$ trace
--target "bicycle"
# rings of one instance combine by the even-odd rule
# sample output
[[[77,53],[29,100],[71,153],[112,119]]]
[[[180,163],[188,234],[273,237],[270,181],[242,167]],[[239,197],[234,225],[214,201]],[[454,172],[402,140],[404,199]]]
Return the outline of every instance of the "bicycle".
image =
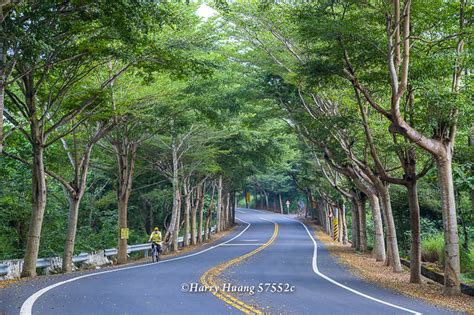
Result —
[[[154,243],[152,243],[152,262],[154,263],[159,261],[159,257],[161,249],[161,248],[160,244]]]

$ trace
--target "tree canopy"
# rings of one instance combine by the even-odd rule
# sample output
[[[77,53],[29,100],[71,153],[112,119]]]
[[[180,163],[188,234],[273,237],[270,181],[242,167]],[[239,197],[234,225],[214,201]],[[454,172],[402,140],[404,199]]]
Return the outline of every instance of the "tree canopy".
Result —
[[[20,1],[2,3],[0,46],[0,209],[0,259],[25,258],[24,276],[35,276],[37,257],[63,256],[63,271],[71,272],[73,254],[118,246],[118,264],[127,262],[127,244],[143,242],[154,226],[163,227],[169,250],[178,250],[178,237],[186,234],[185,245],[195,244],[209,237],[210,226],[215,225],[219,231],[233,225],[235,205],[267,209],[281,213],[296,212],[316,220],[329,230],[329,218],[338,212],[347,226],[339,238],[361,251],[372,251],[375,259],[393,267],[394,273],[401,270],[400,256],[411,259],[411,282],[420,283],[420,262],[433,259],[445,269],[445,294],[460,294],[460,281],[471,277],[474,269],[474,140],[472,24],[474,11],[470,0],[448,1],[316,1],[296,3],[289,1],[220,1],[191,3],[178,1]],[[444,240],[434,258],[422,244],[436,234]]]

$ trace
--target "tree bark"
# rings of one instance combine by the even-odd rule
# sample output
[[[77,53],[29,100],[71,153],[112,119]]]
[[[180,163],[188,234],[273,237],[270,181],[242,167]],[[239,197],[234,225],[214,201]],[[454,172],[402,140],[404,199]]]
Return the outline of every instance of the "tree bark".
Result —
[[[283,207],[283,205],[281,193],[279,195],[278,193],[279,199],[280,209],[280,213],[283,214],[284,205]]]
[[[181,229],[181,217],[182,199],[181,194],[179,194],[178,197],[178,202],[176,218],[176,227],[174,231],[173,232],[173,251],[176,252],[179,250],[179,241],[178,241],[180,229]]]
[[[42,225],[47,197],[47,189],[45,173],[44,158],[44,150],[42,140],[42,136],[36,122],[33,122],[31,126],[32,134],[34,137],[32,145],[33,147],[32,183],[32,213],[29,226],[28,235],[23,268],[21,275],[23,277],[32,277],[36,276],[36,263],[38,257]]]
[[[222,180],[222,175],[220,175],[218,181],[218,185],[217,204],[216,210],[217,216],[217,220],[216,218],[217,224],[216,222],[217,228],[217,232],[220,232],[222,229],[222,224],[221,220],[222,220],[222,196],[223,185]]]
[[[95,134],[86,146],[81,159],[78,161],[72,157],[70,161],[74,171],[75,177],[72,183],[67,183],[65,180],[61,181],[64,191],[67,196],[69,204],[68,226],[67,231],[63,257],[63,265],[62,267],[64,272],[71,272],[72,266],[73,266],[72,257],[74,250],[77,228],[79,207],[86,190],[87,178],[93,145],[109,131],[111,126],[101,125]],[[62,138],[64,148],[68,151],[69,149],[65,140]],[[77,150],[77,146],[73,149]]]
[[[372,214],[374,223],[374,242],[373,255],[377,261],[383,262],[386,258],[385,253],[385,243],[383,231],[383,225],[381,212],[379,200],[376,194],[368,192],[368,196],[369,202],[372,210]]]
[[[75,242],[77,226],[79,207],[81,199],[79,196],[72,196],[70,195],[68,199],[69,205],[69,210],[68,225],[65,245],[63,259],[63,264],[62,268],[64,272],[72,272],[72,260]]]
[[[135,161],[137,145],[134,143],[129,143],[126,134],[121,142],[114,145],[117,153],[119,177],[118,190],[117,198],[118,197],[118,246],[117,263],[119,264],[123,264],[127,262],[127,250],[128,248],[127,239],[121,237],[121,231],[128,228],[128,202],[131,191],[135,165]]]
[[[4,111],[5,91],[5,86],[7,79],[6,70],[7,64],[6,53],[3,40],[0,40],[0,155],[3,151],[4,131],[3,121],[4,117]],[[0,19],[3,24],[3,17]],[[1,7],[0,10],[4,10]]]
[[[232,211],[231,215],[232,219],[231,222],[231,226],[234,226],[235,224],[236,205],[236,194],[235,191],[232,195]]]
[[[352,227],[352,243],[351,247],[357,249],[355,250],[360,250],[360,239],[359,224],[358,207],[355,199],[353,199],[352,202],[351,206],[352,222],[351,229]]]
[[[215,188],[215,184],[213,181],[212,186],[212,190],[210,204],[208,209],[207,210],[206,222],[205,235],[205,240],[208,240],[210,235],[210,226],[212,215],[212,210],[214,206],[214,198]]]
[[[460,295],[460,281],[459,277],[460,271],[459,241],[458,236],[454,187],[452,173],[452,154],[448,153],[446,158],[437,158],[436,160],[442,205],[443,222],[444,230],[445,247],[444,251],[445,255],[445,266],[444,270],[445,280],[443,293],[447,295]]]
[[[329,204],[327,202],[326,207],[326,221],[327,233],[331,238],[333,237],[332,232],[332,227],[331,218],[330,216],[332,212],[331,213],[331,208]]]
[[[200,186],[198,186],[196,192],[195,200],[195,204],[191,207],[191,244],[194,245],[197,243],[197,220],[196,214],[197,216],[197,210],[199,206],[201,190]]]
[[[344,233],[343,223],[342,206],[341,208],[339,204],[336,209],[337,209],[338,217],[338,229],[339,227],[338,241],[341,243],[343,243]]]
[[[368,248],[367,245],[367,238],[366,223],[366,219],[365,206],[366,198],[367,197],[363,196],[361,198],[356,200],[356,204],[357,208],[359,223],[359,243],[360,251],[362,252],[366,252]]]
[[[189,185],[189,179],[186,179],[184,184],[183,186],[185,198],[184,219],[184,246],[189,246],[190,242],[189,236],[190,234],[190,221],[191,197],[191,193]]]
[[[223,217],[223,222],[222,227],[223,225],[223,230],[225,230],[228,228],[229,218],[229,193],[226,192],[224,195],[223,200],[223,214],[222,219]]]
[[[173,135],[171,146],[172,152],[172,176],[173,198],[172,213],[170,222],[169,229],[166,234],[165,240],[172,246],[172,251],[178,251],[178,245],[179,223],[179,218],[181,206],[181,191],[179,181],[179,165],[177,147],[176,143],[176,139]]]
[[[3,73],[3,69],[0,69],[0,154],[2,154],[3,150],[4,133],[3,118],[5,94],[5,87],[4,83],[5,81],[5,77]]]
[[[204,207],[205,189],[205,182],[203,182],[201,188],[201,192],[199,200],[199,211],[198,209],[199,214],[198,233],[198,242],[201,243],[202,243],[203,239],[203,211]]]
[[[263,209],[268,210],[269,210],[269,200],[267,192],[264,189],[263,191],[265,198],[265,208]]]
[[[387,256],[388,256],[390,265],[392,266],[394,272],[401,272],[402,270],[400,259],[395,225],[393,215],[391,204],[389,189],[386,185],[380,184],[382,185],[377,185],[377,189],[379,192],[380,200],[385,214],[385,218],[387,231],[387,246],[389,249]]]
[[[420,230],[420,213],[417,190],[416,181],[408,184],[407,188],[408,194],[408,200],[410,212],[411,241],[410,264],[410,283],[421,283],[421,250],[420,245],[421,241]]]
[[[227,198],[227,229],[231,226],[232,220],[232,194],[229,192],[228,191]]]
[[[348,243],[348,234],[346,216],[346,209],[344,201],[341,205],[341,212],[342,230],[342,243],[345,245],[349,244]]]
[[[327,203],[325,202],[323,202],[321,208],[321,217],[322,225],[324,228],[325,231],[329,236],[330,232],[328,225],[328,214]]]

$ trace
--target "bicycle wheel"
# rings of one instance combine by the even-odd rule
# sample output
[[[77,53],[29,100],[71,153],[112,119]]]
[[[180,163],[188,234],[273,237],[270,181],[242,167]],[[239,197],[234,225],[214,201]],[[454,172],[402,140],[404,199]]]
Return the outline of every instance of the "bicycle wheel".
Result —
[[[156,259],[156,246],[152,245],[152,256],[151,254],[152,258],[152,262],[154,263]]]

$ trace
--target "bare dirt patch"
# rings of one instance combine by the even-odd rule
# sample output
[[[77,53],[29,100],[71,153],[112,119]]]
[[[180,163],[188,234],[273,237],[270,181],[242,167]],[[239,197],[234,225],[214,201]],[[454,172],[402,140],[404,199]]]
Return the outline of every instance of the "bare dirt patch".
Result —
[[[356,251],[348,245],[343,245],[334,241],[317,226],[313,223],[308,223],[314,228],[316,237],[325,244],[330,254],[337,258],[342,263],[347,266],[356,275],[368,281],[399,292],[408,296],[424,300],[434,305],[451,309],[456,311],[465,312],[469,314],[474,314],[474,298],[465,294],[455,297],[447,297],[442,294],[442,285],[423,277],[422,284],[417,284],[409,283],[410,274],[408,268],[404,267],[404,270],[400,273],[393,273],[391,267],[386,266],[380,262],[376,262],[369,253],[360,253]]]

